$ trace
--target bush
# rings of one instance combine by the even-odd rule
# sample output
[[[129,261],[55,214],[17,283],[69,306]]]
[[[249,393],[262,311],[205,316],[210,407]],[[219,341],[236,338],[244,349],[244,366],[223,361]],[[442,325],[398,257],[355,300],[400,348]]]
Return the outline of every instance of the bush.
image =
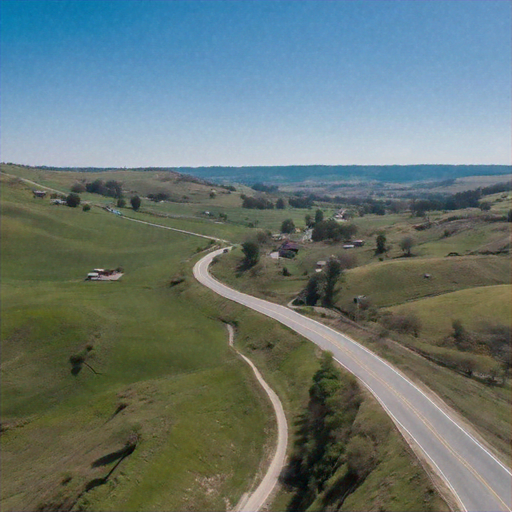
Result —
[[[86,212],[91,210],[91,206],[88,204],[84,204],[82,208],[83,211]]]
[[[347,446],[346,451],[347,460],[349,471],[362,481],[371,471],[375,464],[375,456],[373,443],[368,438],[357,435],[350,440]]]
[[[122,198],[119,198],[116,203],[117,207],[122,208],[126,207],[126,200]]]
[[[243,261],[243,266],[246,268],[250,268],[254,266],[259,260],[259,247],[257,243],[252,241],[247,241],[242,244],[242,252],[244,253],[245,257]]]
[[[141,204],[141,200],[140,197],[136,195],[137,196],[133,196],[130,200],[131,205],[134,211],[136,211],[140,208]]]
[[[421,321],[414,312],[407,312],[406,313],[394,314],[390,313],[383,315],[381,321],[385,328],[404,334],[410,334],[416,337],[418,336],[421,329]]]
[[[282,222],[281,228],[281,232],[289,234],[294,232],[295,231],[295,227],[294,223],[292,219],[287,219]]]
[[[78,193],[82,193],[86,191],[86,188],[84,184],[78,182],[74,184],[73,185],[71,188],[71,192]]]
[[[67,206],[72,207],[76,207],[80,205],[81,199],[79,195],[75,193],[70,193],[66,198],[66,202]]]

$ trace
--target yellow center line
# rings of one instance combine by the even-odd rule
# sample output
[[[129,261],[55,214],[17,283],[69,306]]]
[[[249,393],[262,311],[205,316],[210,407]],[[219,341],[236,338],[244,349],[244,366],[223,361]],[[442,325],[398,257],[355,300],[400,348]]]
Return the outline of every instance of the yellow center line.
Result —
[[[372,376],[392,393],[399,398],[406,407],[422,421],[425,426],[444,447],[472,474],[484,485],[503,507],[503,510],[507,512],[511,510],[485,479],[481,476],[467,460],[459,454],[440,436],[427,418],[415,407],[411,403],[403,394],[396,390],[388,383],[367,366],[353,351],[347,352],[336,339],[327,333],[324,333],[308,325],[300,325],[306,330],[317,335],[333,344],[334,346],[347,353],[354,363],[359,365],[362,369]],[[279,310],[282,306],[277,305],[277,309],[270,309],[263,300],[257,299],[258,308],[261,313],[265,314],[287,325],[292,319],[285,315]],[[222,284],[210,276],[206,270],[206,276],[222,287]],[[427,451],[415,440],[415,441],[431,460],[432,460]],[[373,391],[370,385],[366,383],[365,384]],[[409,383],[406,378],[405,382]]]

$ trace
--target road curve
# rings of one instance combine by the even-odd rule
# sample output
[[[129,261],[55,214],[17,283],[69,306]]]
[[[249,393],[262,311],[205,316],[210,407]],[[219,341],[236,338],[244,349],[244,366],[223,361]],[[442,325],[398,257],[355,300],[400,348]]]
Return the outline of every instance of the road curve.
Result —
[[[201,283],[220,295],[270,317],[291,328],[323,349],[331,351],[338,362],[362,381],[386,410],[400,430],[421,449],[430,464],[452,491],[462,510],[470,512],[487,512],[510,511],[512,507],[512,472],[458,423],[456,416],[440,408],[410,380],[398,370],[363,346],[338,332],[312,319],[305,317],[286,307],[253,297],[230,288],[213,278],[207,270],[214,256],[222,254],[223,248],[207,255],[197,262],[193,270],[195,278]]]
[[[235,349],[237,353],[252,369],[258,381],[268,396],[276,413],[277,427],[278,432],[277,439],[277,444],[274,455],[264,477],[254,492],[249,495],[244,497],[235,508],[235,512],[256,512],[261,509],[268,499],[278,481],[279,476],[284,465],[286,457],[286,451],[288,439],[288,430],[286,418],[281,402],[277,395],[265,381],[256,367],[251,360]],[[231,325],[227,324],[229,336],[229,345],[233,347],[233,343],[234,331]]]

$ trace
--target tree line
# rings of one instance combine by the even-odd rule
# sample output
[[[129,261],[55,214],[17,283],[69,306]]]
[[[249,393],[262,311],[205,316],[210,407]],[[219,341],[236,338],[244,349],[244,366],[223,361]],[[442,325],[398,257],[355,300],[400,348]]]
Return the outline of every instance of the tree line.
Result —
[[[289,465],[286,470],[284,479],[285,483],[294,493],[287,507],[288,511],[307,511],[315,502],[315,510],[339,510],[346,496],[355,490],[366,478],[378,463],[378,444],[389,432],[389,426],[382,427],[373,424],[380,418],[369,418],[370,425],[365,425],[365,429],[375,432],[374,436],[359,432],[356,420],[363,401],[357,381],[353,376],[343,373],[337,368],[331,354],[327,352],[322,355],[319,371],[314,374],[309,392],[309,400],[307,408],[299,420],[300,427]]]

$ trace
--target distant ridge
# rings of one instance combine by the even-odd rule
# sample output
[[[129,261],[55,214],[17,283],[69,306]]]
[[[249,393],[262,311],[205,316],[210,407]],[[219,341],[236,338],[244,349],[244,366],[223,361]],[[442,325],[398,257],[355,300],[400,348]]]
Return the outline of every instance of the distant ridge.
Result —
[[[189,174],[216,182],[237,182],[251,184],[258,182],[271,182],[277,184],[295,183],[307,181],[318,182],[326,182],[356,180],[402,183],[430,180],[440,180],[460,178],[470,176],[487,176],[502,175],[510,177],[512,173],[512,165],[444,165],[418,164],[416,165],[385,165],[381,166],[347,165],[329,166],[325,165],[288,166],[214,167],[184,167],[177,169],[178,172]]]
[[[90,172],[125,170],[171,172],[190,175],[210,182],[223,183],[239,182],[251,185],[258,182],[270,182],[276,184],[285,184],[309,181],[314,182],[357,181],[371,181],[395,183],[407,183],[420,181],[441,180],[461,178],[471,176],[492,176],[503,175],[510,179],[512,172],[512,165],[461,165],[429,164],[416,164],[414,165],[301,165],[279,166],[245,166],[239,167],[221,166],[199,167],[139,167],[135,168],[91,167],[69,167],[35,166],[40,169],[59,171]]]

